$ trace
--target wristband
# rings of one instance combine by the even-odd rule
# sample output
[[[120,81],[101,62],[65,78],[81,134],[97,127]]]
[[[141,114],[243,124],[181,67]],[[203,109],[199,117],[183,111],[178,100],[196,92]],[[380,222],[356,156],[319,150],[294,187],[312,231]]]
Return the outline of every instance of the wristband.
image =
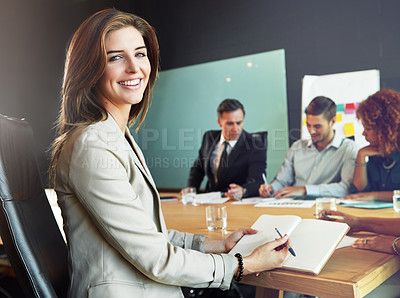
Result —
[[[365,166],[368,164],[366,163],[359,163],[355,162],[355,166]]]
[[[238,260],[238,273],[234,278],[236,282],[240,282],[243,276],[244,267],[243,264],[243,259],[241,254],[240,253],[236,253],[235,256]]]

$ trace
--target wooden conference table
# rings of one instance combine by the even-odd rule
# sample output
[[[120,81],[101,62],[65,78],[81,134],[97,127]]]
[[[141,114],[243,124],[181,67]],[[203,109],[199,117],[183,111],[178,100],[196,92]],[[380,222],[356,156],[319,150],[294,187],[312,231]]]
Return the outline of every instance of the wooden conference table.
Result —
[[[319,275],[315,275],[283,269],[278,269],[263,272],[259,276],[249,275],[243,278],[242,283],[250,284],[257,286],[256,297],[282,297],[284,291],[288,291],[322,297],[363,297],[400,269],[400,258],[395,255],[347,247],[336,250]],[[215,231],[207,231],[205,219],[205,205],[195,206],[182,204],[180,200],[178,201],[162,202],[162,209],[168,229],[174,229],[186,232],[203,234],[211,238],[220,239],[240,227],[250,227],[261,214],[284,215],[298,215],[303,218],[314,218],[315,208],[272,208],[254,207],[254,205],[235,205],[230,202],[225,203],[228,214],[228,225],[227,232]],[[373,210],[339,207],[338,210],[354,215],[361,216],[392,217],[400,217],[400,214],[396,214],[392,208]],[[367,236],[366,232],[350,235],[357,237]],[[172,195],[166,193],[162,195]]]

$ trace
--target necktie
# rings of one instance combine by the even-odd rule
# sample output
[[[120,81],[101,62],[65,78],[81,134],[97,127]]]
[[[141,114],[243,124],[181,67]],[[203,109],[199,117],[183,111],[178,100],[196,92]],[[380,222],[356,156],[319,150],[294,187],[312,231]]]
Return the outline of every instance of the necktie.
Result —
[[[221,174],[223,168],[226,167],[227,167],[228,157],[228,151],[227,153],[228,145],[229,145],[228,142],[224,141],[223,146],[224,146],[223,151],[221,155],[217,172],[217,180],[218,180]]]

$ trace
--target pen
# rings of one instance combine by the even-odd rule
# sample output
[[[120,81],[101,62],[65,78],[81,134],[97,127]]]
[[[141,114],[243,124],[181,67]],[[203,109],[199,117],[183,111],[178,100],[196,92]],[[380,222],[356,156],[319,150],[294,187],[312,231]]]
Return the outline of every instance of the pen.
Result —
[[[262,173],[262,177],[265,184],[267,188],[268,189],[269,185],[266,179],[265,173]],[[271,196],[270,192],[268,191],[268,195]]]
[[[289,252],[294,256],[296,256],[296,255],[292,247],[286,242],[285,244],[287,248],[288,247]],[[276,231],[281,238],[283,237],[280,232],[279,232],[277,228],[275,228]]]
[[[333,215],[324,215],[322,216],[330,219],[338,219],[343,220],[347,218],[343,216]],[[313,214],[314,216],[318,216],[318,214]]]

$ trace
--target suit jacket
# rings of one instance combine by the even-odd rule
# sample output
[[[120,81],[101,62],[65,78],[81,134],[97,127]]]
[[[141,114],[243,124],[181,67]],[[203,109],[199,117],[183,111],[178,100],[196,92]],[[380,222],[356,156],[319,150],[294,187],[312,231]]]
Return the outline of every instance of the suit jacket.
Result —
[[[265,171],[266,167],[266,146],[257,139],[253,138],[250,134],[243,130],[236,144],[233,148],[229,155],[227,166],[222,169],[217,183],[215,183],[214,175],[212,173],[211,155],[216,145],[220,141],[221,135],[221,130],[208,131],[204,134],[201,147],[199,150],[199,154],[190,171],[188,182],[188,186],[196,187],[197,191],[198,190],[205,175],[208,179],[206,186],[206,192],[216,191],[220,191],[224,192],[228,190],[230,183],[235,183],[245,188],[246,192],[245,196],[257,196],[259,187],[263,182],[262,175]]]
[[[203,236],[167,230],[165,225],[155,184],[145,163],[143,155],[131,136],[127,136],[132,146],[109,114],[108,119],[78,130],[68,139],[62,151],[57,167],[57,175],[55,187],[62,212],[69,251],[69,261],[71,282],[68,295],[75,298],[84,297],[183,297],[179,286],[228,288],[237,265],[236,258],[227,254],[218,255],[201,253],[204,242]]]

